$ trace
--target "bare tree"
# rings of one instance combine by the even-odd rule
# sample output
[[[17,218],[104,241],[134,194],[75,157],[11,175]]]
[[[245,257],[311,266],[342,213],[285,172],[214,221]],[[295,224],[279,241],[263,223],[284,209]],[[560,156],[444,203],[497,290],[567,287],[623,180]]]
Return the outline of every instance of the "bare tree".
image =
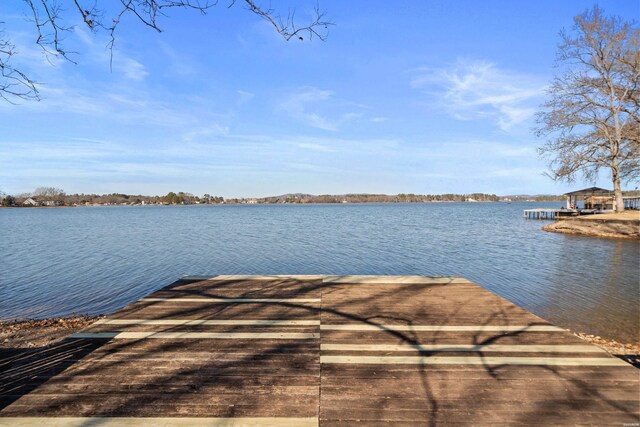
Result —
[[[629,182],[640,178],[640,118],[639,114],[640,68],[640,30],[635,22],[626,22],[618,17],[607,17],[597,6],[574,18],[573,33],[562,31],[556,63],[561,72],[553,80],[548,90],[548,97],[537,117],[538,121],[537,135],[549,137],[548,142],[538,149],[540,154],[549,159],[550,175],[555,180],[573,182],[578,175],[590,181],[595,181],[601,169],[610,169],[614,191],[616,212],[624,210],[621,187],[621,182]]]
[[[32,194],[32,196],[55,202],[60,202],[60,203],[64,201],[65,194],[64,190],[58,188],[52,187],[37,187]]]
[[[133,16],[141,23],[155,31],[161,32],[160,20],[170,10],[178,8],[193,10],[205,15],[208,10],[217,5],[218,0],[121,0],[110,2],[103,0],[23,0],[28,15],[33,22],[36,36],[35,41],[46,56],[60,57],[75,63],[64,45],[64,35],[72,31],[77,24],[83,25],[93,32],[105,32],[109,38],[108,47],[112,56],[116,38],[116,32],[125,16]],[[306,37],[310,39],[315,37],[325,41],[329,26],[334,24],[325,19],[325,14],[316,3],[312,19],[300,27],[296,22],[295,11],[289,11],[284,19],[276,9],[262,7],[257,2],[250,0],[241,0],[247,10],[269,22],[286,41],[293,39],[302,40]],[[14,99],[40,99],[37,82],[13,65],[12,60],[17,53],[15,45],[0,31],[0,98],[10,102]],[[229,0],[228,7],[236,5],[236,0]],[[0,20],[0,27],[5,23]]]

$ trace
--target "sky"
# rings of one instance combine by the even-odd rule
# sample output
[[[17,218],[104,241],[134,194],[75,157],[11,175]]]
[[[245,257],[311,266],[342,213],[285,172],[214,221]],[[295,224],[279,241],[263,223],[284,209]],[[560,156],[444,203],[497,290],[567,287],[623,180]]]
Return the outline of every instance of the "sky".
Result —
[[[560,29],[571,29],[573,17],[595,4],[587,1],[361,1],[319,0],[332,25],[326,40],[284,41],[268,23],[236,3],[232,8],[221,2],[205,16],[195,12],[175,10],[160,20],[161,34],[128,17],[121,23],[111,68],[106,35],[89,33],[72,13],[63,14],[76,29],[63,40],[75,63],[44,55],[35,44],[35,31],[23,1],[0,2],[0,21],[4,21],[4,36],[17,46],[13,63],[40,83],[41,101],[0,102],[0,190],[13,195],[44,186],[60,187],[68,193],[118,193],[158,195],[179,191],[234,197],[258,197],[291,193],[332,194],[359,193],[439,193],[558,194],[593,184],[589,182],[557,183],[545,176],[546,162],[535,151],[545,141],[534,136],[535,113],[545,98],[545,90],[552,77]],[[632,20],[640,16],[639,0],[598,1],[606,13]],[[284,15],[294,5],[300,25],[310,17],[315,1],[274,1],[270,4]],[[596,185],[611,188],[609,175],[604,172]]]

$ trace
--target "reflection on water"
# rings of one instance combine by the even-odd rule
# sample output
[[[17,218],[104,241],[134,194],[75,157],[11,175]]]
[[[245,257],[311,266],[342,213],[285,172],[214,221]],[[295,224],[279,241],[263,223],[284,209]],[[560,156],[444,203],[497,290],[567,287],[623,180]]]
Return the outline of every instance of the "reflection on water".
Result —
[[[186,274],[414,274],[463,276],[561,326],[625,341],[639,341],[639,274],[640,244],[636,241],[589,238],[542,232],[540,228],[547,222],[522,219],[522,209],[558,205],[525,203],[437,203],[380,205],[264,205],[39,209],[0,209],[0,318],[65,315],[73,312],[96,313],[110,312],[165,285]]]

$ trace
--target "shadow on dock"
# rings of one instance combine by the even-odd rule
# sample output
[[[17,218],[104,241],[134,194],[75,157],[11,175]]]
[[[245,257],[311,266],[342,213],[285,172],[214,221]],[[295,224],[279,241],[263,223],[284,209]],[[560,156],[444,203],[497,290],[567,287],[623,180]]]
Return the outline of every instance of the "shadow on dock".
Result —
[[[434,426],[445,421],[491,424],[505,417],[512,424],[545,424],[583,422],[600,423],[609,414],[614,420],[638,421],[637,395],[627,397],[602,384],[619,384],[625,376],[608,369],[571,369],[560,366],[516,366],[487,361],[483,345],[528,343],[528,327],[549,325],[540,319],[524,316],[522,309],[505,303],[477,309],[477,326],[522,325],[523,329],[496,333],[481,331],[467,334],[467,343],[478,347],[462,355],[476,355],[484,362],[476,368],[420,364],[410,366],[376,365],[322,365],[320,339],[302,341],[276,340],[249,348],[246,343],[151,340],[66,339],[54,346],[37,349],[0,349],[0,411],[0,416],[159,417],[317,417],[322,421],[372,421],[419,422]],[[443,330],[427,334],[390,328],[388,324],[409,326],[423,324],[417,316],[399,314],[382,302],[391,297],[384,285],[369,287],[366,292],[330,302],[327,296],[345,291],[345,285],[324,283],[318,280],[295,281],[282,279],[267,281],[258,289],[232,293],[247,280],[216,282],[180,280],[155,293],[178,298],[230,298],[262,298],[269,295],[292,299],[321,295],[321,306],[284,301],[261,304],[230,303],[190,306],[153,301],[132,304],[112,317],[131,319],[157,308],[155,319],[270,319],[275,313],[288,314],[291,319],[331,319],[331,324],[355,324],[374,328],[376,335],[371,342],[405,345],[410,355],[429,357],[460,355],[450,350],[423,350],[421,346],[455,340]],[[456,319],[465,318],[480,303],[469,297],[453,310],[438,309],[437,304],[423,315],[441,325],[456,324]],[[447,288],[449,284],[423,285],[395,285],[393,294],[409,301],[428,297],[430,288]],[[357,335],[366,343],[373,332],[327,332],[346,342]],[[163,327],[162,332],[185,332],[198,327],[180,325]],[[229,326],[225,331],[244,331],[247,326]],[[418,389],[408,389],[405,383],[419,385]],[[376,387],[384,382],[385,390]],[[531,319],[525,323],[516,319]]]
[[[66,338],[52,345],[35,348],[16,348],[4,347],[0,348],[0,411],[23,396],[27,394],[71,366],[103,345],[103,341],[94,341]]]

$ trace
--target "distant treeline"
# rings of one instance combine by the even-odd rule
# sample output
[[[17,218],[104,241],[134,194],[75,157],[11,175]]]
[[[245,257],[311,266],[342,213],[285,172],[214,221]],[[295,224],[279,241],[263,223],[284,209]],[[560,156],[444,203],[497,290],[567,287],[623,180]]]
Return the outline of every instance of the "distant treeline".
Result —
[[[565,196],[559,195],[537,195],[533,196],[529,195],[518,195],[516,196],[507,196],[506,198],[510,199],[510,201],[530,201],[541,202],[560,201],[564,201],[566,200]]]
[[[102,194],[67,194],[61,189],[50,187],[40,187],[33,192],[14,195],[0,194],[3,206],[83,206],[106,205],[180,205],[203,204],[275,204],[294,203],[298,204],[317,203],[411,203],[434,202],[493,202],[502,199],[494,194],[475,193],[469,194],[442,194],[438,195],[400,194],[395,195],[377,194],[314,195],[306,194],[290,194],[278,196],[259,198],[236,198],[226,199],[220,196],[214,196],[207,194],[199,196],[186,192],[170,192],[163,196],[132,195],[120,193]]]
[[[182,192],[175,193],[171,192],[164,196],[131,195],[119,193],[104,194],[100,195],[96,194],[66,194],[63,190],[50,187],[37,188],[33,193],[26,193],[13,196],[0,194],[3,206],[81,206],[104,205],[166,205],[189,204],[220,204],[225,202],[223,197],[209,195],[197,196],[190,193]]]
[[[554,195],[540,195],[534,196],[528,195],[498,196],[494,194],[479,193],[463,194],[400,194],[395,195],[377,194],[314,195],[301,193],[259,198],[236,198],[226,199],[220,196],[214,196],[207,194],[199,196],[186,192],[170,192],[163,196],[128,195],[120,193],[102,194],[67,194],[61,189],[50,187],[40,187],[33,192],[16,195],[7,195],[0,192],[1,206],[83,206],[106,205],[180,205],[203,204],[286,204],[339,203],[408,203],[449,202],[546,201],[565,201],[564,196]],[[625,191],[623,195],[632,195],[637,192]]]
[[[472,194],[450,194],[434,195],[406,194],[402,193],[397,195],[375,194],[361,194],[327,195],[291,194],[286,195],[252,199],[231,199],[226,202],[231,203],[264,203],[268,204],[281,203],[297,203],[301,204],[312,203],[412,203],[435,202],[492,201],[499,201],[499,197],[493,194],[474,193]]]

